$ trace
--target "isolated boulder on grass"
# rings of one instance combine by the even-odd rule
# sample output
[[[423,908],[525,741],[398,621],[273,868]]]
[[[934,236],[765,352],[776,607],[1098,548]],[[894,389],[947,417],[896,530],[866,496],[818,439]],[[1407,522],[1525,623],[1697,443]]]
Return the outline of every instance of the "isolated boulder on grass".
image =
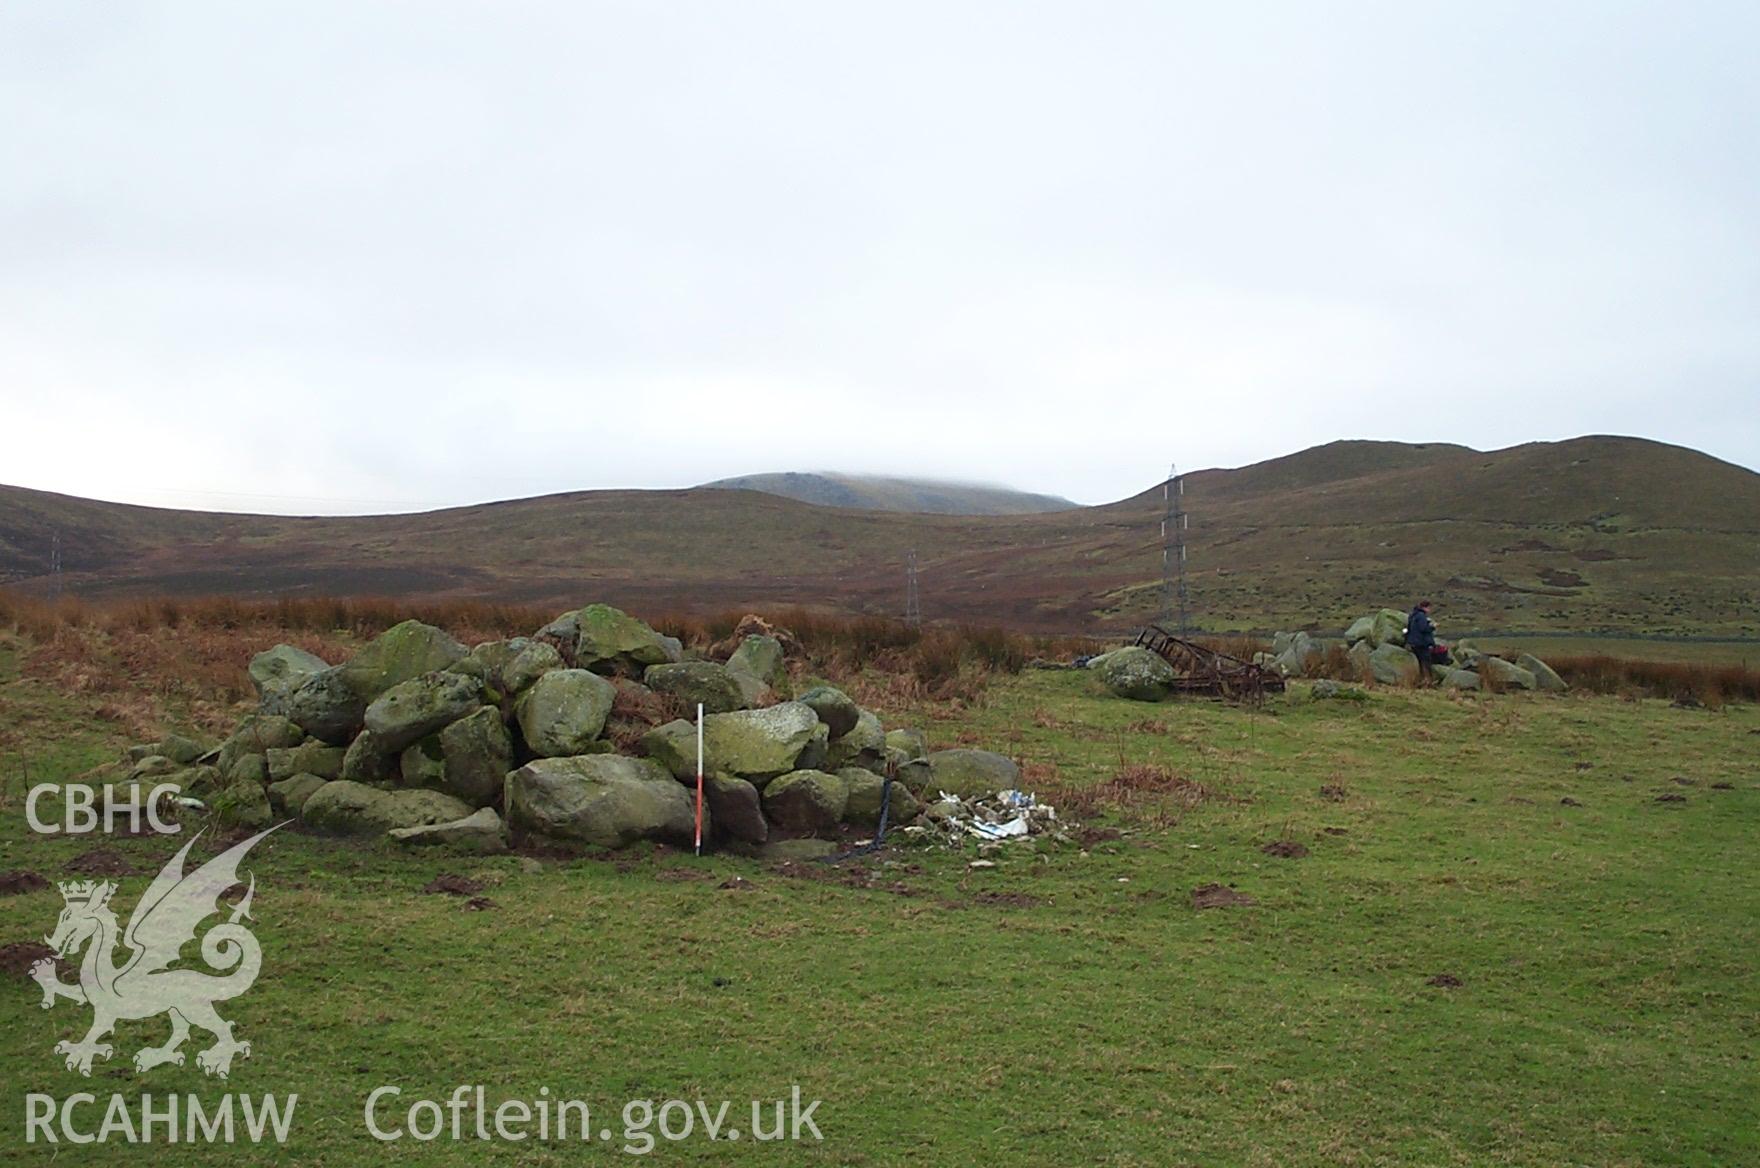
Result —
[[[802,703],[789,702],[758,710],[748,710],[707,716],[704,720],[705,773],[719,772],[746,779],[761,788],[770,779],[793,770],[821,725],[813,711]],[[681,780],[694,779],[696,767],[696,729],[692,722],[680,719],[655,728],[642,738],[642,750]]]
[[[657,763],[613,754],[539,759],[506,775],[505,802],[508,823],[514,830],[617,848],[647,838],[689,846],[695,835],[695,808],[690,792]]]
[[[694,716],[695,707],[700,703],[707,714],[726,713],[744,708],[745,702],[741,687],[726,666],[714,661],[689,661],[648,666],[643,675],[643,683],[652,691],[670,694],[679,699]]]
[[[279,644],[254,656],[248,666],[248,673],[259,696],[260,712],[271,714],[285,714],[287,698],[298,685],[312,675],[330,668],[329,663],[309,652],[287,644]]]
[[[1021,770],[1013,760],[991,751],[967,748],[957,748],[930,753],[927,759],[931,771],[930,788],[963,798],[973,798],[994,795],[1000,791],[1020,788]]]
[[[1132,646],[1109,653],[1098,671],[1102,683],[1116,696],[1138,701],[1160,701],[1168,696],[1176,676],[1171,666],[1158,655],[1145,648]]]
[[[526,743],[532,752],[542,757],[566,757],[589,752],[602,733],[616,694],[615,687],[601,676],[582,668],[549,671],[531,685],[515,704],[515,715]]]
[[[811,834],[832,829],[843,817],[849,794],[847,782],[838,775],[816,770],[800,770],[785,774],[770,781],[762,791],[762,804],[766,818],[781,831],[797,834]]]

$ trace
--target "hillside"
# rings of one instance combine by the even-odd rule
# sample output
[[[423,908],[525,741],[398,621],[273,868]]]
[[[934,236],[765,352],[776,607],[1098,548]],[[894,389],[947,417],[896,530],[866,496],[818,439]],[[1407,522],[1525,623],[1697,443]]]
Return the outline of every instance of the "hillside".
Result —
[[[819,506],[843,508],[947,515],[996,515],[1040,513],[1077,508],[1077,504],[1057,496],[1030,493],[999,486],[895,477],[842,475],[830,472],[788,472],[740,476],[707,483],[702,487],[759,491]]]
[[[224,515],[127,506],[0,486],[0,578],[27,592],[46,592],[51,536],[60,532],[66,592],[94,597],[176,593],[250,596],[400,594],[483,597],[565,603],[597,598],[651,612],[803,604],[880,613],[902,611],[906,555],[917,552],[925,616],[1067,631],[1140,625],[1160,605],[1160,485],[1116,504],[1028,515],[962,516],[828,508],[747,489],[579,492],[411,515],[317,518]],[[1485,452],[1438,444],[1336,443],[1253,466],[1188,475],[1189,581],[1196,623],[1208,628],[1335,627],[1363,608],[1430,595],[1444,627],[1752,636],[1760,633],[1760,475],[1690,450],[1637,439],[1592,437]]]

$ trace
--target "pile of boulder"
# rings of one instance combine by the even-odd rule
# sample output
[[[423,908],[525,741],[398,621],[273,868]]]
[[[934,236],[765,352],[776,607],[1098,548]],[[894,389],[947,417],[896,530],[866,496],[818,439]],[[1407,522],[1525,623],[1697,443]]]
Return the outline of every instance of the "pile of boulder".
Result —
[[[126,778],[137,792],[169,785],[222,821],[252,827],[291,817],[316,833],[383,836],[408,845],[440,844],[493,853],[526,836],[616,848],[647,839],[689,845],[696,826],[697,704],[703,705],[704,841],[745,849],[872,828],[878,822],[885,774],[892,773],[889,822],[903,825],[920,815],[924,793],[990,794],[1017,786],[1020,768],[1002,755],[970,748],[931,752],[919,730],[885,727],[879,717],[830,684],[815,684],[795,694],[786,659],[791,638],[753,631],[716,646],[726,659],[692,658],[681,644],[611,606],[595,604],[564,614],[532,635],[465,646],[436,627],[410,620],[387,630],[340,664],[284,644],[257,655],[249,665],[259,706],[217,747],[178,736],[130,749]],[[651,712],[669,707],[688,715],[666,722]]]
[[[1349,661],[1356,678],[1388,685],[1412,685],[1419,679],[1418,661],[1405,644],[1406,615],[1396,610],[1385,608],[1354,620],[1343,633]],[[1484,653],[1465,640],[1448,648],[1448,661],[1433,665],[1436,678],[1443,687],[1471,690],[1482,688],[1563,691],[1570,687],[1540,658],[1526,652],[1511,659]],[[1256,655],[1256,662],[1276,669],[1287,677],[1315,676],[1324,664],[1325,646],[1306,632],[1278,632],[1274,637],[1271,652]]]

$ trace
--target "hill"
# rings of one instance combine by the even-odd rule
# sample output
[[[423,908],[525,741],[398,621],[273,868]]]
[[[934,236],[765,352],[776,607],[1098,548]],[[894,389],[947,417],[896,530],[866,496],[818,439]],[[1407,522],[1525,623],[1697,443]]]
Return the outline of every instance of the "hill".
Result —
[[[1001,486],[894,477],[845,475],[828,472],[787,472],[741,476],[707,483],[702,487],[759,491],[820,506],[857,509],[934,514],[965,515],[1029,514],[1074,509],[1079,505],[1058,496],[1028,493]]]
[[[917,552],[925,616],[1063,631],[1134,626],[1155,615],[1161,599],[1160,485],[1111,505],[1023,515],[945,515],[823,507],[754,490],[586,491],[411,515],[301,518],[184,512],[100,502],[0,486],[0,580],[29,593],[48,591],[51,538],[59,531],[66,592],[95,598],[155,594],[460,596],[571,604],[597,598],[652,613],[802,604],[895,615],[903,609],[906,555]],[[1439,444],[1335,443],[1245,468],[1198,471],[1185,478],[1193,619],[1204,628],[1336,627],[1362,609],[1426,595],[1437,601],[1444,631],[1471,628],[1744,636],[1760,635],[1760,475],[1693,451],[1639,439],[1591,437],[1484,452]]]

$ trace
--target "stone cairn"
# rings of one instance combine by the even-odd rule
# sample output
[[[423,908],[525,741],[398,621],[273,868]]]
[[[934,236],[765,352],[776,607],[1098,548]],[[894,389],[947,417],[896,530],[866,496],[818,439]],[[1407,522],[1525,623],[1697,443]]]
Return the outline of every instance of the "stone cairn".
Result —
[[[1019,767],[1001,754],[967,748],[930,752],[921,731],[884,728],[880,718],[831,685],[817,684],[794,694],[784,656],[793,639],[748,616],[743,633],[715,647],[727,659],[691,659],[678,641],[613,607],[596,603],[560,616],[533,635],[464,646],[439,628],[411,620],[389,629],[336,665],[284,643],[255,656],[249,666],[260,705],[217,747],[179,736],[130,749],[126,787],[139,795],[164,783],[175,786],[220,822],[255,828],[290,817],[317,834],[388,837],[406,846],[438,845],[493,854],[526,837],[615,848],[650,840],[690,847],[695,831],[696,705],[704,706],[704,841],[781,859],[832,853],[841,835],[877,826],[885,773],[894,774],[888,823],[903,826],[920,815],[925,795],[984,796],[1019,785]],[[690,715],[656,725],[618,724],[613,706],[654,709],[665,703]]]

